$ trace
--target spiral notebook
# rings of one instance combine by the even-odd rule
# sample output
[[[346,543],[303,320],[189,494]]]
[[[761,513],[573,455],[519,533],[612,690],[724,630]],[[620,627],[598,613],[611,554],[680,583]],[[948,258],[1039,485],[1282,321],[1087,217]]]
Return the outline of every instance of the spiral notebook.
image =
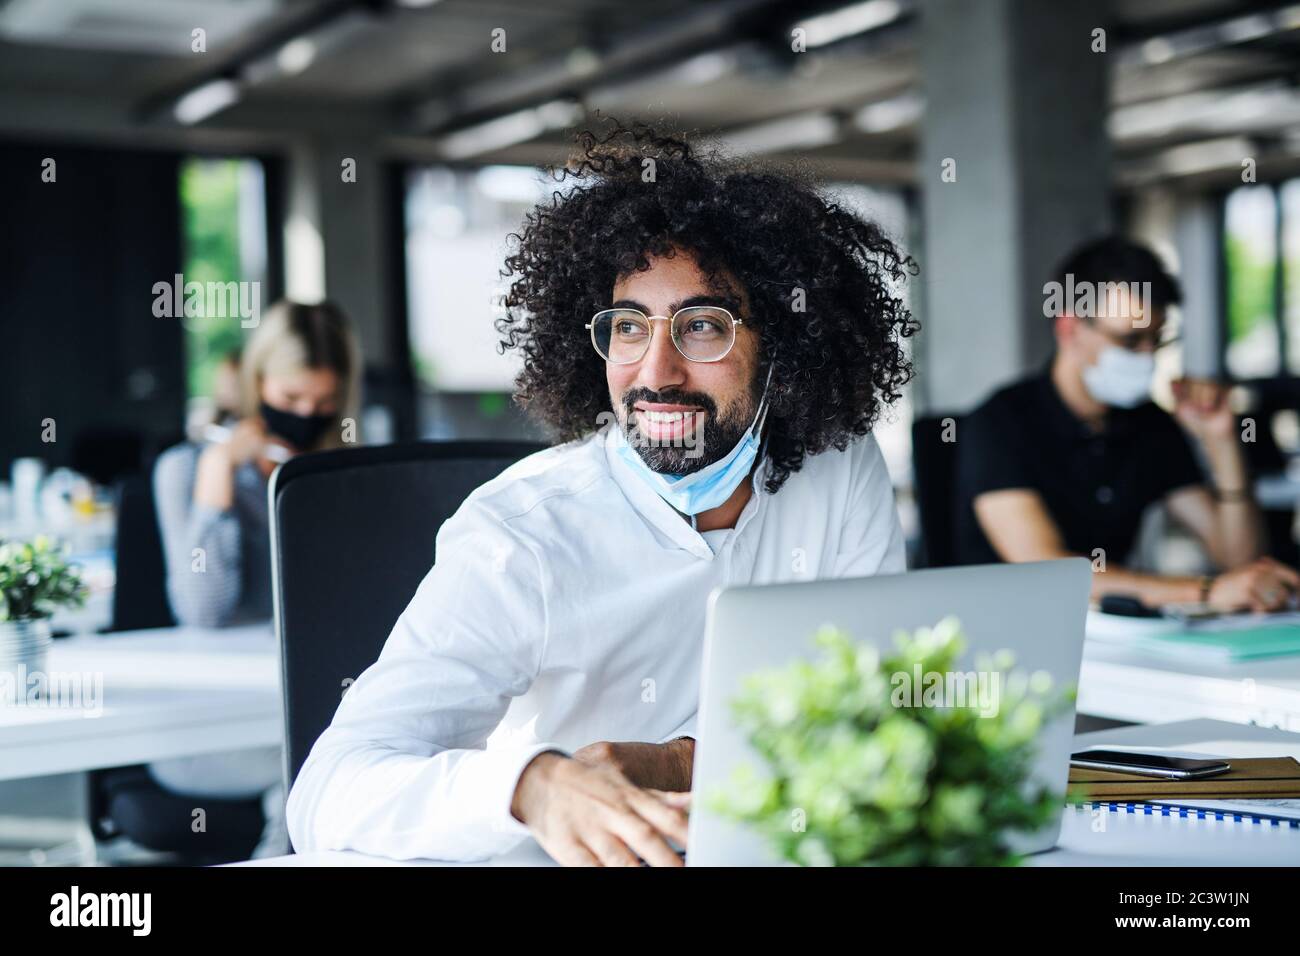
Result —
[[[1102,809],[1112,812],[1139,815],[1188,818],[1284,828],[1300,828],[1300,799],[1209,800],[1162,800],[1146,802],[1086,801],[1075,805],[1085,809]]]

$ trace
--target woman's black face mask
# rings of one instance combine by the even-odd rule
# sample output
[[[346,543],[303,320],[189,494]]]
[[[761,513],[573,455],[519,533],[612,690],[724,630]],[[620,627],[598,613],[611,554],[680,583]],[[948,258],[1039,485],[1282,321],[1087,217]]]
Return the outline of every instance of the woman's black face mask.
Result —
[[[296,449],[303,450],[310,448],[315,444],[334,420],[335,415],[317,415],[303,416],[275,408],[264,401],[260,403],[259,411],[269,432],[287,441]]]

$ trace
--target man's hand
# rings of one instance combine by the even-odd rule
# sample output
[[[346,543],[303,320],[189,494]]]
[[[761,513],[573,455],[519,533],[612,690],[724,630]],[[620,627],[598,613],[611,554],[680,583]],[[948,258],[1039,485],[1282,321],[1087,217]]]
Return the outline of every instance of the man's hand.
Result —
[[[666,841],[669,837],[685,848],[687,836],[686,808],[691,795],[639,788],[611,765],[594,766],[554,753],[541,753],[527,765],[517,784],[511,807],[514,816],[527,825],[545,851],[561,865],[638,866],[641,859],[653,866],[682,866],[682,860]]]
[[[1228,402],[1229,389],[1221,383],[1204,379],[1181,378],[1172,383],[1173,392],[1176,402],[1175,417],[1189,432],[1203,444],[1213,446],[1236,440],[1236,419]]]
[[[1300,574],[1288,567],[1268,557],[1263,557],[1246,565],[1224,573],[1214,579],[1207,596],[1207,603],[1216,610],[1225,611],[1249,610],[1257,612],[1278,610],[1287,606],[1293,594],[1300,589]]]
[[[608,766],[618,770],[634,784],[640,787],[669,791],[685,791],[690,789],[693,760],[694,740],[688,736],[662,744],[600,741],[581,748],[572,755],[574,759],[593,767]]]

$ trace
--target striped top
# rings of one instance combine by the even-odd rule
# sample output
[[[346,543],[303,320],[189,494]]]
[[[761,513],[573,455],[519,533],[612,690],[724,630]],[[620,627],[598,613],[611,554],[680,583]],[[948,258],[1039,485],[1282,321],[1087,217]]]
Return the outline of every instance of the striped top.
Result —
[[[225,510],[194,504],[193,496],[198,461],[202,446],[188,443],[171,448],[159,457],[154,472],[154,489],[165,560],[168,598],[175,618],[182,625],[213,627],[267,620],[271,617],[271,600],[267,484],[254,462],[247,462],[236,470],[232,508]]]

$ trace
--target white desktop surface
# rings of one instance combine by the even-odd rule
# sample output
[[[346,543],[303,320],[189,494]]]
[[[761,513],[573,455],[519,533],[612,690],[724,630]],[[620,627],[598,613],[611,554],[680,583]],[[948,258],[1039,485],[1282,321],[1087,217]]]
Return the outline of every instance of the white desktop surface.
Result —
[[[1067,807],[1057,849],[1029,858],[1030,865],[1053,866],[1300,866],[1300,828],[1257,824]],[[1140,725],[1093,732],[1075,737],[1076,749],[1111,747],[1194,752],[1226,757],[1292,756],[1300,760],[1300,735],[1272,728],[1234,724],[1210,719],[1195,719],[1160,725]]]
[[[1076,704],[1078,713],[1145,724],[1208,718],[1300,732],[1300,656],[1273,657],[1239,663],[1215,664],[1183,661],[1124,648],[1113,643],[1086,639]],[[1095,615],[1089,614],[1090,626],[1095,626]],[[1143,620],[1135,619],[1133,627],[1140,628]]]
[[[1066,807],[1058,848],[1027,858],[1030,866],[1300,866],[1300,828],[1121,813]],[[1210,720],[1194,720],[1156,726],[1136,726],[1084,734],[1075,738],[1076,749],[1103,746],[1118,746],[1196,750],[1210,747],[1225,756],[1286,755],[1300,758],[1300,735],[1267,728],[1244,726]],[[437,866],[460,865],[433,861],[393,861],[348,851],[327,851],[262,859],[236,864],[242,866]],[[531,838],[508,853],[474,866],[540,866],[555,865]]]
[[[45,670],[102,676],[102,696],[99,708],[0,705],[0,780],[91,770],[187,756],[281,744],[283,731],[278,650],[269,625],[222,629],[166,628],[55,640]]]

